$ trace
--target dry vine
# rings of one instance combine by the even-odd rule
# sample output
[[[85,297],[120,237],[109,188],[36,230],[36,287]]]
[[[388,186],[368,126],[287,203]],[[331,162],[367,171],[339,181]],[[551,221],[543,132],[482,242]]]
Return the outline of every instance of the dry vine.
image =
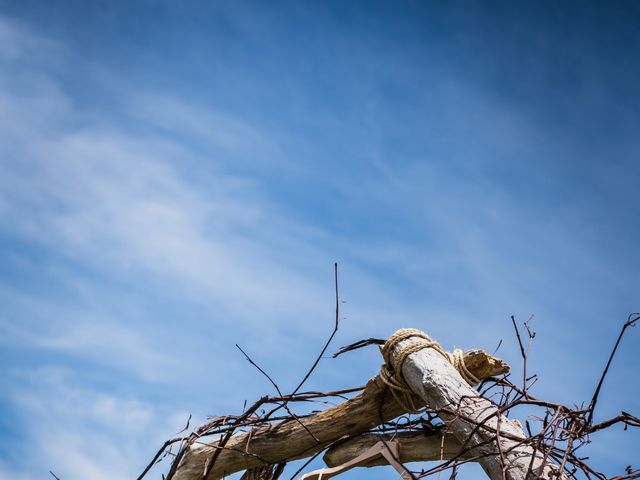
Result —
[[[447,428],[440,420],[440,414],[462,415],[457,408],[433,410],[425,406],[417,415],[404,414],[397,406],[388,407],[393,398],[383,393],[375,426],[332,439],[319,438],[305,426],[315,414],[295,414],[291,407],[302,402],[319,402],[325,406],[330,399],[347,399],[347,395],[366,392],[365,387],[325,392],[304,392],[300,391],[323,357],[339,327],[339,302],[336,264],[335,268],[336,310],[334,330],[304,377],[291,394],[283,394],[278,384],[241,349],[247,360],[269,379],[279,395],[262,397],[240,414],[213,417],[189,434],[177,436],[166,441],[137,479],[142,480],[154,465],[166,458],[171,458],[171,465],[164,479],[169,480],[174,478],[189,449],[200,444],[214,445],[214,453],[208,457],[201,472],[201,479],[213,479],[232,472],[219,467],[217,463],[222,451],[234,451],[253,466],[244,473],[243,480],[276,480],[282,473],[288,461],[311,457],[289,477],[294,480],[313,459],[324,452],[327,463],[351,442],[360,446],[380,440],[396,439],[401,442],[422,442],[428,439],[442,443],[440,461],[432,467],[411,472],[414,478],[429,477],[448,470],[453,480],[462,464],[476,461],[483,455],[477,445],[472,447],[447,437]],[[640,469],[628,466],[625,471],[610,478],[591,467],[588,459],[580,456],[580,449],[590,442],[593,434],[619,424],[629,427],[640,427],[640,418],[624,412],[613,418],[597,423],[592,422],[603,383],[624,333],[640,319],[640,314],[634,313],[625,322],[588,406],[584,407],[570,407],[536,398],[529,392],[538,377],[528,374],[528,353],[535,335],[530,326],[530,319],[524,322],[525,342],[515,319],[512,320],[523,363],[523,374],[520,386],[513,383],[508,374],[486,379],[477,387],[481,396],[493,402],[498,408],[498,415],[508,415],[518,408],[535,409],[538,413],[525,421],[526,438],[509,438],[516,441],[516,446],[527,444],[545,456],[545,460],[557,465],[566,477],[606,480],[618,480],[640,478]],[[304,448],[284,458],[264,458],[250,451],[251,440],[291,422],[300,425],[313,440],[311,448]],[[494,429],[487,424],[488,417],[482,423],[475,423],[474,431],[490,431],[498,446],[500,438],[510,435],[500,430],[500,421]],[[383,340],[367,339],[342,348],[335,356],[370,344],[382,344]],[[247,439],[241,448],[229,442],[240,434]],[[445,456],[445,440],[452,441]],[[501,457],[508,453],[500,450]],[[214,467],[219,468],[213,476]]]

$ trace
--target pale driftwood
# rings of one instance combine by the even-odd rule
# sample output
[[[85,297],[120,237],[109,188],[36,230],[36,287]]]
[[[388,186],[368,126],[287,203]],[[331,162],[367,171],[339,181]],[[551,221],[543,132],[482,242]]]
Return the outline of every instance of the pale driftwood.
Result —
[[[305,474],[298,480],[318,480],[329,479],[335,476],[343,474],[353,468],[364,466],[371,462],[375,459],[381,457],[389,464],[400,474],[400,478],[404,480],[415,480],[415,478],[409,470],[399,460],[399,444],[394,440],[379,442],[369,447],[347,462],[341,464],[333,467],[323,468]]]
[[[397,441],[399,448],[399,460],[404,463],[423,461],[431,461],[450,460],[461,452],[461,444],[451,433],[443,434],[436,433],[428,434],[421,432],[400,432],[396,435],[382,434],[367,434],[356,437],[329,449],[322,458],[328,467],[333,467],[343,464],[355,458],[363,451],[381,441]],[[369,467],[388,465],[387,460],[383,457],[378,457],[360,466]],[[459,457],[463,460],[473,458],[468,453]]]
[[[337,440],[361,434],[380,424],[404,414],[406,410],[395,401],[378,376],[368,382],[363,392],[341,404],[300,420],[305,427],[296,421],[287,421],[269,428],[264,428],[237,435],[231,438],[208,473],[206,480],[214,480],[235,472],[267,464],[274,464],[295,459],[308,457],[321,451]],[[218,447],[217,441],[210,443],[195,443],[188,449],[175,474],[175,480],[201,480],[206,464]],[[482,379],[508,372],[508,366],[500,360],[480,350],[465,352],[465,361],[470,371],[477,377]]]
[[[425,348],[409,355],[403,363],[402,374],[409,387],[431,408],[437,411],[449,429],[463,445],[473,448],[472,452],[488,476],[494,480],[566,479],[565,475],[556,466],[545,460],[544,455],[528,445],[522,443],[526,437],[521,427],[499,414],[497,407],[465,382],[455,368],[438,352],[431,348]],[[415,336],[402,341],[391,351],[392,361],[402,349],[422,340]]]

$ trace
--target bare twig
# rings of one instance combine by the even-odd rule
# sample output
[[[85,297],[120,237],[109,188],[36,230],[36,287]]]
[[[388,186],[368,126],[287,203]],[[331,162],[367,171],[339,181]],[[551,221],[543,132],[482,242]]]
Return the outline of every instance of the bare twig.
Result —
[[[343,404],[332,408],[342,410],[370,401],[375,402],[366,413],[366,428],[359,427],[347,435],[317,438],[311,443],[304,433],[317,417],[332,409],[317,414],[297,415],[290,409],[299,402],[325,402],[332,397],[343,398],[348,394],[361,391],[364,387],[323,392],[299,392],[323,357],[339,326],[339,305],[337,268],[335,264],[336,315],[334,330],[305,376],[291,394],[283,394],[277,383],[238,346],[248,361],[264,375],[276,389],[277,396],[263,396],[241,414],[213,417],[189,435],[171,438],[160,448],[138,479],[142,479],[157,462],[169,454],[174,457],[166,480],[171,480],[191,446],[201,447],[203,437],[220,436],[215,442],[206,444],[206,461],[198,474],[200,479],[214,480],[223,474],[246,468],[260,467],[247,474],[245,480],[276,480],[287,461],[311,456],[292,476],[292,480],[315,458],[328,448],[367,433],[391,436],[420,432],[430,436],[442,429],[439,417],[466,422],[473,427],[468,439],[481,432],[483,440],[474,444],[460,441],[458,453],[450,451],[439,465],[417,472],[409,472],[418,477],[426,477],[450,470],[450,477],[455,479],[461,466],[469,462],[480,461],[493,453],[485,447],[498,440],[497,456],[502,460],[502,477],[508,478],[506,460],[518,448],[525,447],[533,450],[545,463],[554,462],[565,476],[572,479],[623,480],[640,477],[640,471],[630,466],[620,475],[608,477],[594,469],[577,451],[599,432],[617,424],[640,429],[640,418],[625,412],[596,424],[592,422],[594,410],[606,375],[625,331],[640,319],[640,314],[632,314],[623,326],[588,407],[570,407],[534,397],[529,391],[537,376],[527,374],[527,363],[530,349],[535,333],[529,328],[530,318],[523,324],[529,339],[526,345],[514,317],[511,317],[523,362],[522,385],[515,385],[508,376],[484,378],[481,391],[475,399],[493,399],[496,411],[476,421],[458,406],[424,410],[420,415],[407,415],[384,390],[366,390]],[[300,445],[283,456],[271,448],[265,456],[264,444],[271,438],[284,444],[295,429]],[[524,424],[522,435],[515,433],[506,416],[519,409],[538,410]],[[339,354],[382,341],[368,338],[339,349]],[[230,455],[235,455],[235,470],[227,471]],[[273,409],[264,414],[263,405],[274,405]],[[287,413],[277,416],[272,414],[282,408]],[[171,453],[171,447],[180,443],[177,453]],[[317,428],[318,435],[325,434],[324,428]],[[275,478],[265,478],[277,471]],[[263,446],[256,450],[256,441]],[[533,472],[533,462],[528,470]],[[340,421],[348,422],[348,416]]]
[[[609,357],[596,388],[590,404],[590,412],[586,422],[590,425],[593,419],[593,415],[598,399],[600,391],[618,347],[627,328],[634,326],[639,319],[640,321],[640,313],[631,313],[624,324]]]

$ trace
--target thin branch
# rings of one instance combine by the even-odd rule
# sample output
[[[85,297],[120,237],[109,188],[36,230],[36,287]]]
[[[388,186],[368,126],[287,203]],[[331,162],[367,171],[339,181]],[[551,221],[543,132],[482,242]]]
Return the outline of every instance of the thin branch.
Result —
[[[634,326],[639,319],[640,321],[640,313],[633,313],[629,315],[628,319],[624,324],[619,335],[600,378],[589,406],[590,412],[587,419],[587,424],[592,425],[593,416],[598,399],[600,391],[618,347],[627,328]]]
[[[300,390],[314,371],[319,363],[337,332],[339,327],[339,299],[338,276],[338,265],[336,261],[334,265],[335,300],[335,321],[334,328],[332,332],[321,351],[310,368],[291,394],[293,396]],[[279,406],[268,414],[272,414],[280,408]],[[281,407],[285,407],[287,402],[285,401]]]
[[[345,353],[371,345],[383,345],[386,341],[382,339],[370,338],[367,339],[358,341],[348,345],[341,347],[337,352],[332,355],[332,358],[335,358]]]
[[[296,394],[308,379],[319,363],[337,332],[339,327],[339,297],[338,274],[338,265],[336,261],[334,265],[335,300],[335,321],[334,328],[331,334],[320,353],[309,370],[298,385],[293,391],[292,395]]]
[[[240,346],[236,343],[236,347],[242,352],[246,359],[262,373],[271,383],[274,387],[281,398],[283,398],[283,395],[278,385],[261,367],[256,364]],[[298,417],[289,409],[288,404],[289,400],[284,400],[281,405],[286,410],[288,414],[296,420],[309,434],[318,444],[320,441]]]

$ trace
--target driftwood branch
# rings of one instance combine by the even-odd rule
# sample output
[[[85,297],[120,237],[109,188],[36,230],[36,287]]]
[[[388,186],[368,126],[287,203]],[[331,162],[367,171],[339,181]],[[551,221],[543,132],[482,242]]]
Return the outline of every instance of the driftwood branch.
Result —
[[[364,463],[355,457],[371,459],[374,455],[360,455],[386,445],[395,449],[390,463],[437,460],[437,464],[408,474],[421,479],[448,470],[454,479],[461,465],[470,461],[479,462],[491,479],[517,480],[582,478],[604,480],[623,480],[640,478],[640,469],[628,465],[621,474],[609,476],[597,471],[575,451],[592,440],[595,433],[617,424],[640,429],[640,419],[626,412],[594,425],[592,419],[599,392],[623,333],[640,319],[633,313],[625,324],[612,352],[588,407],[570,407],[534,397],[529,390],[538,377],[527,374],[528,350],[535,335],[527,320],[524,324],[529,341],[525,346],[514,317],[513,322],[523,358],[522,386],[514,385],[507,376],[495,378],[509,369],[503,362],[479,350],[448,354],[422,332],[404,328],[386,341],[370,339],[344,347],[341,352],[383,342],[384,369],[365,386],[328,392],[307,392],[283,395],[275,384],[279,396],[261,398],[240,414],[213,417],[192,432],[166,440],[137,479],[143,480],[152,467],[169,456],[173,458],[166,480],[214,480],[241,470],[247,470],[241,480],[277,480],[289,460],[307,459],[290,478],[294,478],[324,451],[326,465],[338,467]],[[327,404],[327,398],[345,398],[344,403],[307,416],[296,416],[287,405],[299,402],[318,402]],[[536,410],[538,415],[529,415],[523,426],[507,417],[519,407]],[[481,379],[480,393],[469,386],[476,378]],[[385,460],[377,458],[364,466],[383,465]],[[420,415],[405,415],[409,410]],[[347,401],[345,395],[356,395]],[[171,450],[178,444],[177,454]]]
[[[355,458],[364,451],[381,441],[397,441],[399,448],[399,460],[403,463],[423,461],[432,461],[449,460],[459,455],[462,450],[462,444],[451,433],[438,432],[430,433],[418,432],[401,432],[397,434],[366,434],[356,437],[329,449],[325,454],[323,459],[327,466],[332,467],[345,463]],[[384,457],[380,456],[375,458],[370,462],[360,466],[369,467],[388,465],[388,461]],[[471,459],[472,455],[466,453],[459,457],[463,460]]]
[[[502,415],[498,407],[482,396],[463,380],[459,373],[443,355],[431,348],[425,348],[408,355],[402,366],[402,374],[409,387],[427,404],[435,410],[464,448],[469,448],[491,480],[504,480],[565,479],[566,477],[557,466],[550,463],[548,456],[527,443],[527,438],[521,427]],[[398,343],[390,353],[393,360],[403,349],[421,341],[420,337],[412,337]]]
[[[206,480],[214,480],[241,470],[308,457],[322,451],[337,441],[367,432],[372,428],[406,413],[405,409],[394,400],[378,376],[369,381],[364,391],[344,403],[296,421],[288,420],[274,426],[265,427],[233,436],[222,446],[219,441],[206,443],[206,439],[202,438],[188,447],[175,473],[174,480],[202,480],[203,472],[207,471]],[[481,350],[473,350],[465,353],[465,362],[470,371],[477,377],[483,379],[508,372],[508,367],[505,363]],[[219,453],[214,464],[210,465],[211,459],[218,450]],[[205,470],[206,464],[211,466]]]

